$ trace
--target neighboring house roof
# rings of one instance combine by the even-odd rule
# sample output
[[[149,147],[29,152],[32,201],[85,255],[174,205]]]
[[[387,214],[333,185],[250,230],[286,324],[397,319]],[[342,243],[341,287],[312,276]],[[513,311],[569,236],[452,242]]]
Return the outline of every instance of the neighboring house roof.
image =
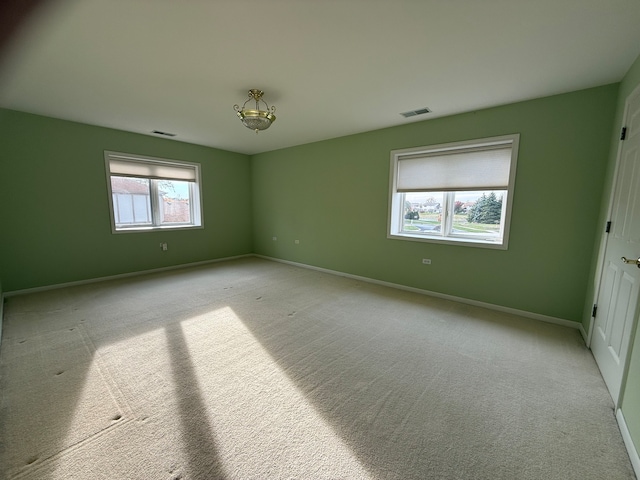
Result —
[[[111,177],[111,181],[112,193],[131,194],[140,194],[149,195],[149,190],[148,185],[146,185],[139,180],[131,178],[123,177]]]

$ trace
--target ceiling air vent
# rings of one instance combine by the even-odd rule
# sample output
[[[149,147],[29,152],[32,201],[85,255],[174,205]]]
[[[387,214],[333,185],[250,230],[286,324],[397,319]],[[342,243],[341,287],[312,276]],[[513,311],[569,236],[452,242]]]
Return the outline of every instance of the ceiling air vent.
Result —
[[[400,114],[404,117],[407,118],[432,112],[429,108],[425,107],[423,108],[406,112]]]
[[[175,134],[166,132],[155,130],[153,130],[152,133],[154,134],[166,136],[170,137],[174,137],[177,135]]]

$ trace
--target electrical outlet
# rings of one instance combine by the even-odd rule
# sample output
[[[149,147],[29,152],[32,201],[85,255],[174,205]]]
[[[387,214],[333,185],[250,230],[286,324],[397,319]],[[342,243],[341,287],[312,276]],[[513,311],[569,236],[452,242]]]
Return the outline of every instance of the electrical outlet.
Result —
[[[166,251],[168,250],[168,244],[165,242],[161,243],[160,242],[160,246],[161,250]]]
[[[426,265],[430,265],[432,263],[431,259],[422,258],[422,263]]]
[[[295,241],[294,239],[294,243],[296,244],[299,244],[300,242],[300,241],[296,239]]]
[[[273,236],[272,239],[273,241],[277,241],[277,237],[275,236]]]

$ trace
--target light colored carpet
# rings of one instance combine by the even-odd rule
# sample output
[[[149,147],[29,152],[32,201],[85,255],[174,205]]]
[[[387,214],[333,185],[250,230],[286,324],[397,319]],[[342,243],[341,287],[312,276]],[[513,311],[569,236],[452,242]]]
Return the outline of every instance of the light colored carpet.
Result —
[[[612,403],[592,357],[576,330],[255,258],[247,258],[207,266],[7,298],[0,362],[2,400],[0,416],[0,466],[4,479],[376,479],[635,479],[615,420]]]

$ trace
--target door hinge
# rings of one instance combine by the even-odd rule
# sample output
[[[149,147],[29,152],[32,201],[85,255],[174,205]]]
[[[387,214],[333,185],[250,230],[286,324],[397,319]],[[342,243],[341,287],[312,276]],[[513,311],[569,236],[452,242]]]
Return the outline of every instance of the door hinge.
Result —
[[[612,222],[610,221],[609,220],[606,224],[605,232],[608,233],[610,233],[611,227]]]
[[[592,317],[594,318],[596,317],[597,309],[597,304],[594,304],[593,306],[592,313]]]
[[[625,140],[626,138],[627,127],[623,127],[621,131],[620,141],[621,140]]]

